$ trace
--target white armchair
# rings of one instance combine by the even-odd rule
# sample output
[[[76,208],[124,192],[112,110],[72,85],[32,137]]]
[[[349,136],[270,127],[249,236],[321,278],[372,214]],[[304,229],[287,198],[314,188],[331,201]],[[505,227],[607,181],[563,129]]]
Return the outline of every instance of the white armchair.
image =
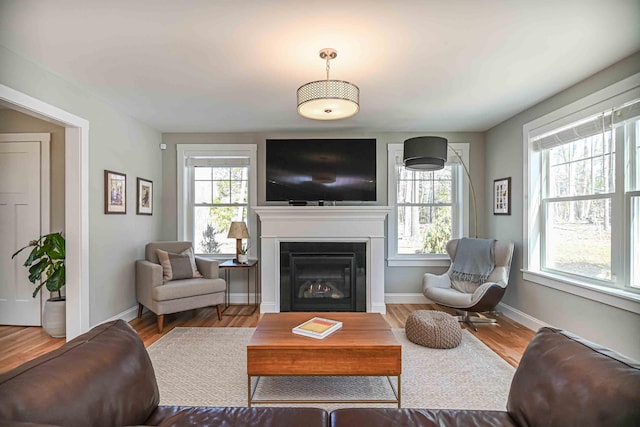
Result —
[[[494,248],[494,258],[495,266],[484,283],[475,283],[468,281],[452,279],[453,264],[455,260],[459,239],[447,241],[446,249],[452,261],[451,267],[445,274],[437,275],[426,273],[423,279],[423,292],[426,298],[440,305],[453,308],[464,313],[458,319],[468,324],[477,331],[475,323],[495,323],[495,320],[469,315],[475,313],[490,311],[494,309],[504,295],[508,281],[514,247],[513,242],[496,240]]]

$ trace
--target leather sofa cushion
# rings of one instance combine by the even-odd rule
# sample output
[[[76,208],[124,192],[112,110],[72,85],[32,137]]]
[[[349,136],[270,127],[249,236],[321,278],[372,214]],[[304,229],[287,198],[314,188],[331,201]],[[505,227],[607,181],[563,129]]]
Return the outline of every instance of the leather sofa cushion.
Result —
[[[432,427],[463,426],[467,427],[478,426],[499,426],[508,427],[517,425],[506,412],[497,411],[465,410],[438,410],[416,409],[398,409],[388,408],[384,409],[362,408],[349,408],[334,410],[330,415],[331,427],[350,427],[354,426],[381,427],[393,426],[414,427]]]
[[[117,320],[96,327],[59,348],[0,375],[0,420],[71,426],[106,426],[143,424],[159,403],[159,393],[152,364],[140,337],[125,321]]]
[[[202,295],[220,292],[224,292],[226,285],[225,279],[217,279],[193,278],[192,279],[174,280],[165,283],[160,286],[153,287],[153,299],[157,301],[165,301]]]
[[[640,426],[640,364],[603,347],[563,331],[550,328],[541,328],[528,346],[514,375],[508,399],[507,410],[519,425],[532,427],[541,426]]]
[[[190,425],[195,426],[246,426],[275,427],[325,427],[329,425],[327,412],[318,408],[253,407],[249,408],[242,408],[230,407],[226,408],[159,406],[144,424],[148,425],[165,427]],[[359,424],[363,426],[367,424]]]

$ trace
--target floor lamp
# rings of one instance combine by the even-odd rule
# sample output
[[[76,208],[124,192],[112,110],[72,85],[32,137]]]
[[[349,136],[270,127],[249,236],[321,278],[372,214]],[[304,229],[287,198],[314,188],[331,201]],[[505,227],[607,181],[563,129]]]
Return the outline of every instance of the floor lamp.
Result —
[[[406,169],[418,171],[434,171],[443,169],[447,158],[447,150],[449,149],[456,155],[463,167],[471,189],[473,206],[474,220],[474,237],[478,239],[477,224],[477,211],[475,190],[468,169],[466,165],[457,151],[448,145],[447,139],[441,137],[429,136],[421,136],[408,139],[404,141],[403,152],[403,162]]]

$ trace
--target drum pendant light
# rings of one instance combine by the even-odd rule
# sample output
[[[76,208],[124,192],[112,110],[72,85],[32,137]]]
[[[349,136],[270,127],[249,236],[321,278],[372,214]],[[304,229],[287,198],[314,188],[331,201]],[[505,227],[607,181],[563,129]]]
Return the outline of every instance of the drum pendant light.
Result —
[[[298,88],[297,93],[297,110],[300,115],[307,118],[318,120],[335,120],[347,118],[356,114],[359,110],[359,88],[355,85],[346,81],[338,80],[330,80],[329,76],[330,68],[330,60],[337,58],[337,50],[328,48],[322,49],[319,53],[320,58],[326,60],[326,80],[315,81],[307,83]]]

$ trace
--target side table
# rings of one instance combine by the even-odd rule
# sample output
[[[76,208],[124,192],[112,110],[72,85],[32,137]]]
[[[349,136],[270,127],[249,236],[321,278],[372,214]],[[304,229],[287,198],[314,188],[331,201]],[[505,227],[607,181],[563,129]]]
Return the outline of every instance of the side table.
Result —
[[[258,297],[260,289],[260,274],[259,261],[256,259],[251,259],[246,263],[239,263],[234,259],[223,262],[219,264],[219,268],[224,270],[225,276],[225,280],[227,284],[225,292],[225,307],[222,314],[224,315],[231,316],[232,314],[223,314],[230,307],[230,285],[231,271],[235,269],[243,270],[247,270],[247,306],[251,306],[250,301],[250,272],[253,268],[255,273],[254,294],[254,299],[253,310],[248,314],[234,314],[241,316],[248,316],[253,315],[259,306],[259,302]]]

